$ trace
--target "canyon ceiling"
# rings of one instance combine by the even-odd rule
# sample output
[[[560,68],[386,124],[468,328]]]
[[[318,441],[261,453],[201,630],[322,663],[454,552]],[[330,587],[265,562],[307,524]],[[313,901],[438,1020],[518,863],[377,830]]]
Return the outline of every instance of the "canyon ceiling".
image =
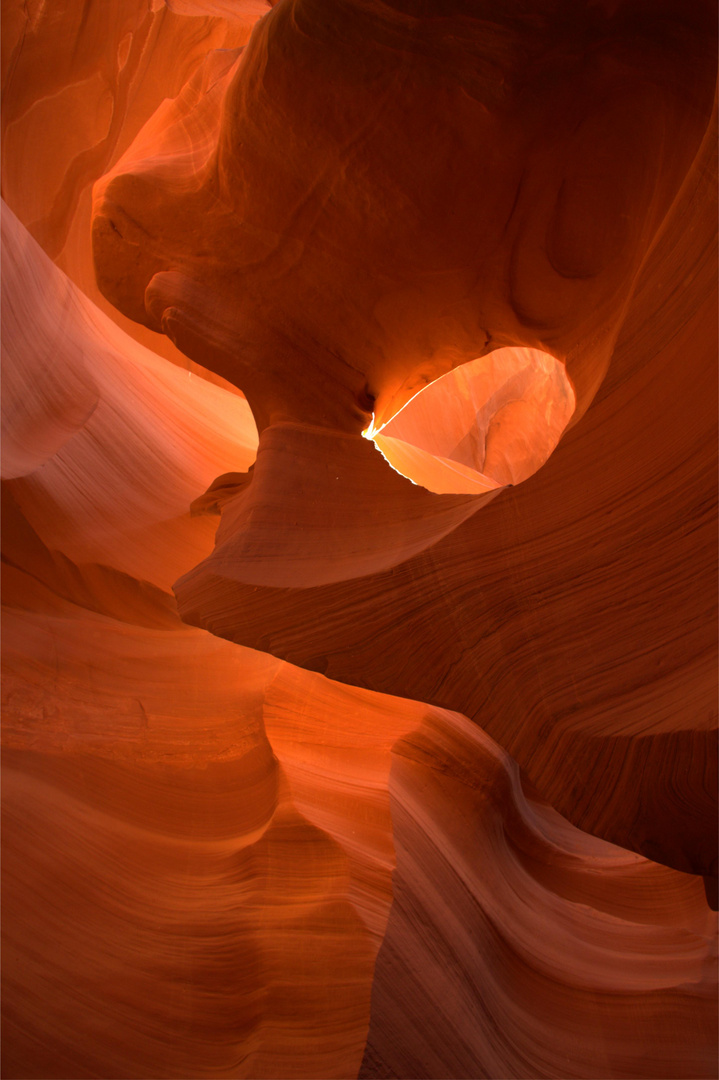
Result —
[[[427,1078],[714,1078],[717,1070],[717,479],[716,8],[703,0],[116,0],[6,0],[2,33],[3,1077],[49,1078]]]

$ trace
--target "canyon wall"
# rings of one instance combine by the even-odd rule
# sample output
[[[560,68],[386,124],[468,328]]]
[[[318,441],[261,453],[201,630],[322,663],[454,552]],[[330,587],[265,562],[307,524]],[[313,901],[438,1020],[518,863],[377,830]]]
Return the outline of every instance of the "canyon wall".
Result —
[[[702,1078],[716,1075],[717,742],[716,737],[716,27],[712,4],[324,0],[167,0],[48,5],[30,0],[3,10],[2,413],[3,651],[3,1076],[22,1078],[127,1077]]]

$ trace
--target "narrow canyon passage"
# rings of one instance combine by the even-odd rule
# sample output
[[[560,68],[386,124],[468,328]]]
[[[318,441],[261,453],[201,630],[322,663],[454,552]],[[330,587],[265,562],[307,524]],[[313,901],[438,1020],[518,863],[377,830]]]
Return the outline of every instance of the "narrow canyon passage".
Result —
[[[716,10],[703,0],[530,0],[90,0],[83,4],[9,1],[3,8],[2,219],[2,1076],[24,1080],[131,1078],[640,1080],[714,1078],[717,1068],[717,511]]]

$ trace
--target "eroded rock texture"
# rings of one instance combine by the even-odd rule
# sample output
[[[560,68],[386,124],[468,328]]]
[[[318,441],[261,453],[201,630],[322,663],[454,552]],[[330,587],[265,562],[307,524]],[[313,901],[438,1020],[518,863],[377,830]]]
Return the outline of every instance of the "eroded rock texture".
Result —
[[[697,1078],[716,1070],[716,794],[716,428],[715,13],[706,3],[533,3],[261,0],[92,0],[85,4],[7,4],[3,13],[3,1013],[5,1077],[432,1077]]]

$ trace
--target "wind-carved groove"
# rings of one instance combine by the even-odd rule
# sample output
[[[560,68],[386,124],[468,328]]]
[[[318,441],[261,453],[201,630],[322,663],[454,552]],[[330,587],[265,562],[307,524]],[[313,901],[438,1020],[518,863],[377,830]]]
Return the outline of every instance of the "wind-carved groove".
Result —
[[[715,256],[715,12],[709,3],[475,3],[282,0],[248,33],[263,4],[180,0],[167,5],[56,2],[7,10],[11,77],[5,88],[3,255],[3,1073],[15,1077],[144,1076],[304,1080],[355,1076],[713,1080],[716,1072],[716,728]],[[81,86],[106,86],[113,103],[108,132],[97,132],[104,104]],[[84,205],[93,184],[95,287]],[[136,323],[128,334],[97,307],[108,301]],[[39,221],[44,253],[25,229]]]

